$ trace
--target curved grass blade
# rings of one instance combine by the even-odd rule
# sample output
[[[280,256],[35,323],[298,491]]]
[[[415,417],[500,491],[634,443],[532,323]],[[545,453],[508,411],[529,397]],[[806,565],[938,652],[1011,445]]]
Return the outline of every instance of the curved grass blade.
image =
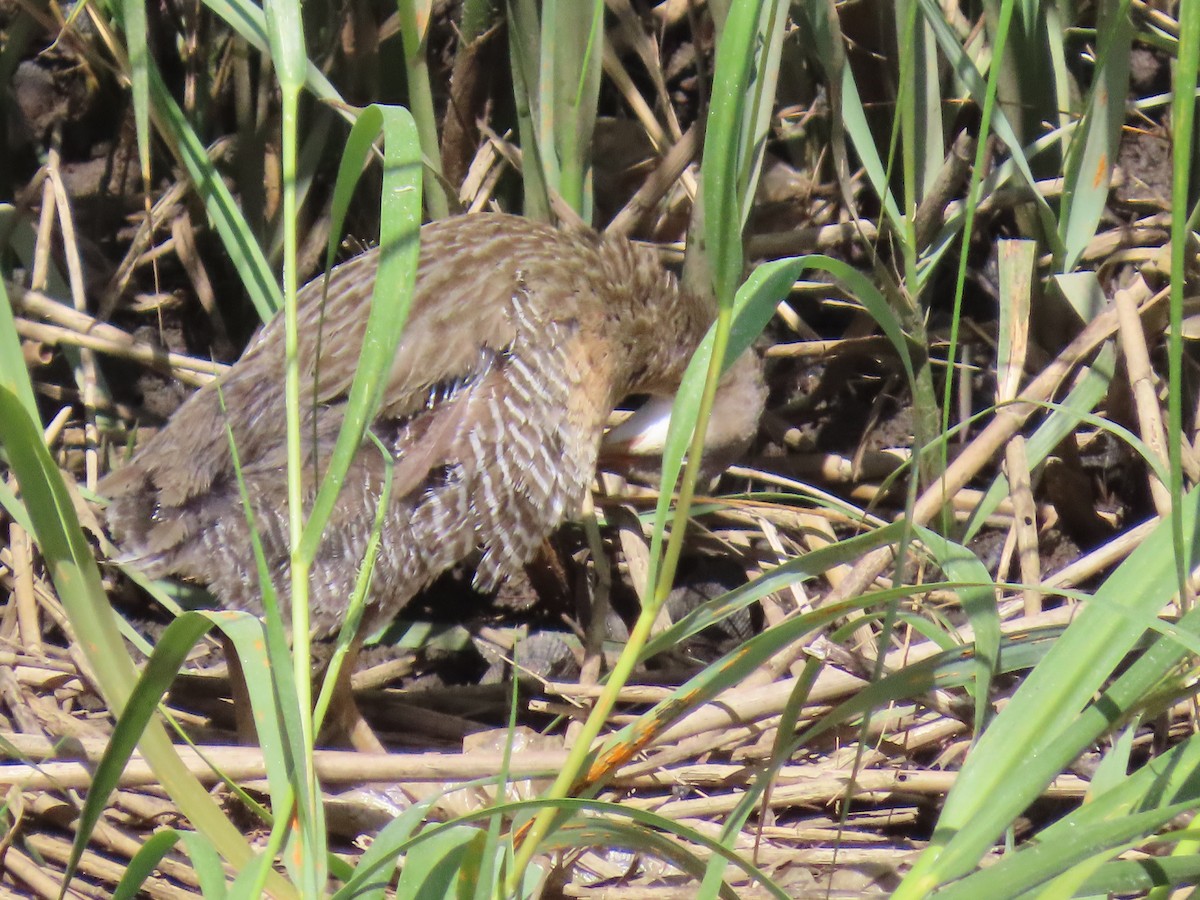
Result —
[[[721,596],[700,604],[648,642],[639,661],[643,662],[659,653],[667,651],[768,596],[792,585],[818,577],[833,567],[850,563],[878,547],[890,544],[899,539],[903,527],[898,523],[894,523],[797,556]]]
[[[957,591],[959,601],[974,631],[974,665],[976,670],[974,684],[975,713],[974,732],[977,738],[989,717],[992,681],[998,669],[1001,637],[1000,618],[996,603],[995,586],[986,568],[971,551],[922,526],[914,526],[914,532],[941,568],[948,580],[963,585]]]
[[[398,897],[410,897],[414,900],[440,900],[459,896],[458,885],[475,883],[481,866],[480,851],[487,833],[474,826],[458,825],[448,828],[434,827],[437,833],[421,844],[421,853],[408,853],[401,870],[396,890]]]
[[[158,642],[117,722],[105,751],[96,768],[79,820],[65,880],[69,882],[112,793],[118,788],[120,777],[164,696],[193,647],[214,625],[219,627],[234,641],[247,676],[246,681],[265,759],[272,800],[277,802],[290,794],[291,773],[295,770],[294,762],[285,757],[286,742],[282,741],[279,719],[270,677],[271,666],[265,654],[262,622],[246,613],[202,611],[185,613],[170,623]]]
[[[1110,341],[1105,343],[1090,366],[1086,368],[1062,402],[1056,405],[1027,441],[1026,451],[1031,467],[1036,467],[1071,433],[1079,423],[1107,394],[1115,370],[1116,360],[1114,343]],[[998,473],[969,519],[962,540],[968,543],[984,526],[988,518],[1009,494],[1009,484],[1006,475]]]
[[[340,890],[334,894],[332,900],[383,900],[391,883],[393,870],[403,847],[425,820],[437,799],[430,798],[418,802],[409,807],[380,830],[358,862],[353,875]]]
[[[426,170],[424,176],[425,185],[424,198],[431,219],[440,219],[449,215],[449,207],[444,188],[437,128],[437,121],[430,82],[427,55],[427,40],[431,14],[431,0],[399,0],[397,7],[405,64],[409,106],[415,121]]]
[[[410,113],[400,107],[373,105],[362,112],[348,138],[335,189],[331,244],[326,256],[328,269],[357,177],[376,136],[384,135],[384,163],[379,261],[365,334],[341,429],[308,520],[300,548],[306,559],[314,559],[320,538],[355,454],[360,450],[369,423],[381,401],[385,380],[406,322],[416,280],[421,212],[421,154],[416,125]]]
[[[112,900],[135,900],[145,881],[152,875],[161,861],[180,841],[181,835],[176,829],[168,828],[154,833],[131,858],[121,878],[113,889]]]
[[[591,765],[584,779],[587,792],[593,792],[599,789],[618,768],[638,753],[674,722],[698,706],[710,701],[729,687],[741,681],[784,649],[851,612],[870,608],[898,598],[911,596],[914,592],[954,586],[948,583],[922,586],[918,589],[907,587],[875,592],[832,604],[785,621],[750,639],[699,673],[633,722],[609,736],[601,748],[591,754]]]
[[[981,871],[939,892],[938,897],[960,900],[976,897],[1015,897],[1059,877],[1076,867],[1137,845],[1175,817],[1200,807],[1200,787],[1194,775],[1200,767],[1200,738],[1192,737],[1124,778],[1114,788],[1089,798],[1088,802],[1043,830],[1034,842]],[[1074,888],[1082,887],[1091,873],[1084,871]],[[1059,895],[1075,895],[1072,890]]]
[[[546,849],[571,849],[589,845],[611,846],[625,836],[632,840],[631,849],[636,850],[639,845],[663,846],[659,835],[669,835],[695,845],[725,860],[739,869],[771,896],[781,900],[788,895],[759,867],[698,830],[650,811],[636,809],[614,803],[585,799],[568,798],[554,801],[538,800],[500,805],[493,808],[493,812],[510,815],[534,809],[545,803],[552,803],[571,819],[571,823],[547,837]],[[618,826],[619,819],[627,819],[639,827],[635,832]],[[704,873],[702,865],[698,874]]]
[[[931,843],[894,895],[901,898],[925,897],[937,886],[968,872],[994,840],[1068,762],[1117,715],[1156,680],[1155,673],[1166,671],[1165,660],[1185,652],[1174,640],[1160,638],[1118,679],[1099,703],[1090,702],[1144,633],[1129,626],[1129,616],[1140,622],[1153,619],[1178,588],[1171,523],[1161,523],[1108,579],[1084,607],[1042,663],[1029,676],[977,744],[949,795]],[[1195,547],[1198,494],[1195,490],[1179,503],[1187,546]],[[1191,612],[1177,625],[1182,630],[1194,630],[1199,616]]]
[[[715,324],[702,341],[684,375],[673,406],[663,453],[659,495],[656,507],[647,583],[654,585],[658,579],[658,568],[661,562],[663,537],[671,502],[699,417],[702,396],[716,339]],[[726,352],[722,365],[723,370],[749,347],[773,315],[778,302],[785,297],[804,267],[800,260],[781,260],[759,266],[737,292]]]
[[[635,840],[643,843],[649,840],[650,830],[686,841],[724,858],[774,897],[786,900],[787,894],[758,867],[700,831],[655,813],[607,801],[574,798],[542,799],[498,803],[488,808],[426,829],[403,843],[390,845],[388,855],[415,854],[422,845],[438,838],[441,833],[498,816],[519,822],[548,805],[561,812],[563,820],[572,823],[547,834],[545,848],[549,850],[568,849],[594,844],[608,846],[617,834],[636,835]],[[618,819],[628,819],[642,829],[634,832],[606,828],[602,836],[596,838],[590,829],[596,823],[603,827]],[[506,896],[527,897],[537,882],[538,873],[532,867],[518,890],[509,890]],[[344,888],[333,900],[351,900]]]
[[[1126,116],[1126,101],[1129,89],[1130,54],[1133,32],[1128,0],[1109,1],[1098,3],[1101,41],[1096,54],[1097,65],[1083,119],[1071,134],[1066,162],[1060,221],[1060,239],[1063,249],[1061,271],[1065,273],[1073,270],[1096,231],[1109,200],[1111,181]]]
[[[136,669],[125,651],[90,548],[77,519],[71,498],[34,422],[28,416],[14,392],[0,386],[0,440],[8,454],[11,467],[20,484],[36,538],[57,591],[107,703],[119,715],[127,705],[136,680]],[[161,725],[151,721],[139,745],[171,798],[198,831],[206,835],[232,865],[241,866],[253,856],[248,844],[178,757]],[[295,895],[277,874],[269,883],[283,898]]]
[[[161,131],[185,169],[200,196],[229,256],[262,321],[268,321],[282,305],[282,295],[264,255],[234,198],[210,160],[206,151],[151,62],[148,66],[153,107],[157,112]]]
[[[193,868],[197,875],[204,898],[221,898],[227,897],[225,871],[219,856],[211,844],[203,835],[187,832],[182,832],[182,843],[192,862]]]
[[[736,293],[724,365],[728,365],[751,344],[774,314],[775,307],[806,270],[813,269],[826,272],[842,282],[876,320],[896,349],[911,385],[915,378],[906,336],[894,311],[868,277],[842,261],[821,254],[772,261],[757,267]],[[652,543],[648,583],[655,584],[662,553],[662,537],[670,504],[697,422],[701,398],[716,337],[714,326],[699,347],[682,380],[673,408],[662,458],[662,474]]]
[[[737,900],[738,896],[721,876],[728,863],[726,856],[714,854],[708,865],[685,846],[666,835],[639,825],[602,817],[583,817],[564,828],[563,841],[570,840],[569,847],[574,848],[591,846],[625,850],[663,860],[698,882],[709,882],[708,891],[694,895],[699,900],[705,895],[722,897],[726,900]]]
[[[202,836],[193,832],[166,828],[155,832],[131,859],[115,888],[111,900],[134,900],[141,895],[142,885],[154,872],[161,860],[178,844],[182,844],[191,859],[193,868],[197,875],[201,895],[208,900],[215,898],[222,900],[227,896],[225,873],[218,854]]]

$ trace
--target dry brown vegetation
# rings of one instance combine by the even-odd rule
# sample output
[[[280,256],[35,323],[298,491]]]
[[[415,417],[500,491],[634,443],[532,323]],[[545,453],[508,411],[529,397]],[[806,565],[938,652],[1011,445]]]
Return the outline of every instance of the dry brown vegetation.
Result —
[[[589,773],[613,808],[573,820],[538,859],[553,871],[545,897],[694,897],[716,840],[759,869],[788,897],[916,896],[1004,857],[1004,832],[1021,849],[1069,812],[1164,758],[1188,773],[1195,713],[1189,588],[1173,600],[1172,514],[1188,547],[1193,538],[1197,391],[1185,306],[1180,371],[1170,374],[1168,336],[1172,219],[1171,66],[1180,49],[1175,4],[1098,4],[1068,24],[1038,17],[1025,41],[1012,36],[999,87],[1002,109],[1026,147],[1045,135],[1049,149],[1028,156],[1032,186],[1010,170],[1021,151],[980,125],[981,107],[918,17],[923,58],[890,3],[819,4],[786,26],[764,160],[745,231],[746,264],[818,253],[869,276],[908,344],[889,341],[877,310],[832,268],[806,270],[759,339],[771,394],[754,450],[697,496],[676,587],[653,633],[670,648],[637,666],[609,722],[628,731]],[[49,447],[140,660],[171,617],[113,559],[90,493],[103,473],[236,356],[258,321],[228,244],[182,166],[177,134],[157,126],[148,192],[141,181],[125,41],[103,11],[85,9],[67,26],[60,7],[20,1],[3,9],[8,93],[5,286]],[[322,746],[313,753],[334,855],[355,865],[374,834],[420,799],[431,822],[475,815],[485,829],[501,771],[510,801],[539,797],[557,772],[646,597],[657,476],[622,468],[599,476],[595,494],[603,557],[582,527],[565,527],[529,569],[527,581],[481,598],[461,572],[439,581],[365,657],[354,678],[364,710],[391,753],[371,756]],[[5,786],[0,892],[58,897],[80,809],[114,729],[110,701],[82,644],[96,639],[67,607],[35,541],[8,508],[0,517],[0,778]],[[594,227],[656,244],[668,264],[678,264],[697,194],[717,36],[706,4],[609,2],[593,145]],[[283,243],[278,92],[259,53],[204,4],[169,4],[148,9],[147,42],[168,86],[273,264]],[[461,4],[436,3],[425,49],[440,142],[441,202],[453,213],[524,208],[530,193],[511,85],[513,51],[502,22],[467,33]],[[228,669],[222,645],[210,636],[195,645],[165,701],[184,763],[258,851],[272,831],[248,801],[270,804],[269,753],[238,744]],[[1196,793],[1163,775],[1163,798],[1113,801],[1106,822],[1147,815],[1141,832],[1089,839],[1043,871],[1008,860],[1011,882],[960,882],[964,896],[1011,896],[1073,870],[1081,887],[1132,894],[1194,878],[1191,847],[1153,838],[1185,823]],[[307,9],[310,56],[348,104],[403,101],[397,16],[391,8],[358,3]],[[67,896],[107,896],[155,830],[191,827],[152,765],[136,752],[90,837]],[[344,128],[337,105],[308,97],[303,108],[299,271],[321,272]],[[926,847],[926,872],[958,846],[934,828],[966,758],[987,753],[1001,785],[973,780],[953,814],[997,817],[978,852],[900,885]],[[996,49],[995,4],[942,4],[945,22],[964,47]],[[1114,658],[1060,660],[1053,650],[1083,611],[1120,608],[1126,624],[1096,626],[1089,646]],[[202,889],[195,859],[174,851],[141,886],[147,897],[195,896]],[[1093,696],[1163,649],[1159,672],[1088,732]],[[1031,670],[1053,666],[1081,693],[1048,710],[1013,698]],[[1127,109],[1114,129],[1084,117],[1097,86],[1122,83],[1105,51],[1125,55]],[[377,235],[378,169],[369,169],[351,214],[343,257]],[[836,90],[813,21],[828,12],[861,107]],[[1011,701],[1037,730],[1002,747],[973,743],[991,720],[1001,729]],[[1067,758],[1047,776],[1028,760],[1060,728]],[[913,95],[941,115],[928,134],[900,122]],[[729,896],[769,896],[741,867],[724,871]],[[1101,162],[1062,145],[1088,136],[1107,150]],[[879,184],[864,157],[869,142],[893,175]],[[551,195],[554,217],[573,225],[579,207]],[[1162,878],[1139,861],[1176,853]],[[1071,868],[1125,855],[1095,876]],[[1180,404],[1182,434],[1170,426],[1169,394]],[[4,469],[12,503],[29,493]],[[1111,14],[1130,31],[1111,38]],[[912,471],[914,445],[931,447]]]

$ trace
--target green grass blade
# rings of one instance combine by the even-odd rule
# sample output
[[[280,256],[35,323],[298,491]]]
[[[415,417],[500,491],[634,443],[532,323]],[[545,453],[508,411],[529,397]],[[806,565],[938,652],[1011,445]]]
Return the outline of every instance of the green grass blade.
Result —
[[[591,846],[603,848],[621,848],[665,861],[696,881],[709,881],[709,889],[705,892],[698,891],[693,895],[697,900],[714,895],[730,900],[737,900],[737,895],[720,877],[728,861],[727,856],[716,854],[707,865],[689,848],[673,838],[638,824],[628,823],[612,817],[582,817],[563,830],[561,841],[569,848],[579,848]]]
[[[913,43],[910,48],[902,48],[902,53],[911,56],[912,72],[911,85],[915,102],[914,132],[915,144],[913,148],[915,178],[913,195],[917,205],[926,197],[931,186],[942,169],[945,153],[944,145],[946,129],[943,119],[941,77],[936,43],[929,23],[918,17],[912,31]],[[917,10],[915,0],[907,0],[898,6],[898,12],[910,6],[915,14]]]
[[[207,900],[214,898],[221,900],[227,896],[225,872],[220,857],[209,841],[202,835],[189,832],[181,832],[182,844],[192,862],[193,868],[197,875],[202,895]]]
[[[25,417],[31,422],[39,421],[39,414],[32,386],[25,363],[11,305],[3,279],[0,279],[0,386],[11,393],[18,403]]]
[[[537,4],[532,0],[507,0],[506,5],[511,66],[513,71],[513,85],[519,136],[523,153],[522,175],[524,194],[524,212],[527,217],[544,222],[551,221],[551,208],[544,156],[551,151],[542,146],[538,123],[538,103],[540,79],[541,33]]]
[[[12,489],[6,484],[0,481],[0,505],[9,516],[28,533],[32,533],[33,527],[28,511]]]
[[[647,583],[657,583],[662,553],[663,535],[675,486],[678,482],[700,412],[701,401],[710,361],[716,341],[715,325],[701,343],[686,371],[676,395],[662,457],[662,469]],[[726,353],[723,365],[727,366],[752,343],[770,320],[779,301],[786,296],[805,265],[804,260],[780,260],[759,266],[737,292]]]
[[[823,42],[816,47],[830,81],[837,84],[837,91],[831,91],[831,100],[838,104],[831,112],[837,123],[835,131],[848,136],[874,192],[882,204],[885,215],[893,222],[901,222],[903,218],[898,202],[889,185],[886,167],[878,149],[853,73],[842,48],[832,49]]]
[[[406,321],[416,278],[421,210],[421,158],[416,123],[404,108],[375,105],[363,111],[348,140],[335,192],[333,242],[340,229],[359,170],[374,137],[382,131],[384,138],[384,179],[381,208],[380,258],[365,335],[339,435],[307,524],[300,551],[313,560],[323,531],[355,454],[360,450],[369,423],[381,401],[387,374]]]
[[[1183,405],[1183,336],[1184,296],[1194,234],[1193,230],[1196,214],[1193,164],[1197,161],[1194,143],[1196,108],[1196,86],[1200,71],[1200,10],[1196,3],[1180,4],[1178,57],[1173,72],[1171,116],[1172,138],[1177,151],[1172,153],[1170,273],[1168,357],[1168,407],[1167,440],[1170,474],[1168,484],[1173,501],[1170,515],[1177,582],[1180,592],[1180,605],[1184,608],[1196,605],[1195,593],[1189,585],[1189,573],[1193,571],[1188,549],[1192,547],[1182,509],[1183,473],[1182,461],[1184,434]],[[1182,842],[1173,850],[1176,855],[1190,856],[1200,849],[1200,841],[1193,838]],[[1151,893],[1151,900],[1162,900],[1168,892],[1160,888]]]
[[[31,381],[24,360],[20,337],[17,331],[13,311],[4,280],[0,277],[0,386],[14,393],[30,422],[39,422],[39,413]],[[15,234],[24,234],[23,248],[31,256],[32,246],[28,241],[31,236],[19,230],[21,223],[11,221],[16,215],[16,210],[8,204],[0,204],[0,220],[6,226],[17,225],[10,234],[9,242],[16,244]],[[28,531],[32,530],[26,522],[20,522]],[[5,503],[7,509],[10,503]]]
[[[901,898],[924,897],[938,885],[967,872],[992,842],[1037,795],[1054,775],[1046,771],[1050,757],[1070,759],[1084,747],[1076,742],[1091,730],[1080,727],[1085,720],[1095,727],[1095,714],[1104,715],[1111,705],[1080,718],[1092,698],[1142,636],[1129,620],[1150,623],[1178,587],[1170,523],[1163,523],[1127,558],[1083,608],[1043,662],[1032,673],[982,737],[949,794],[932,841],[895,895]],[[1186,538],[1195,537],[1198,493],[1192,492],[1180,503]],[[1152,657],[1148,652],[1122,678],[1126,680]],[[1191,630],[1186,618],[1179,628]]]
[[[430,798],[413,804],[381,829],[357,863],[354,874],[339,891],[334,894],[332,900],[383,900],[392,878],[392,872],[403,847],[409,842],[429,813],[437,798]]]
[[[736,294],[725,364],[732,362],[760,333],[774,314],[775,307],[806,270],[813,269],[826,272],[842,282],[876,320],[896,349],[911,384],[915,377],[906,336],[893,309],[869,278],[844,262],[821,254],[773,261],[757,267]],[[716,337],[714,328],[706,335],[685,374],[676,397],[663,454],[659,498],[656,508],[657,521],[665,523],[672,497],[698,416],[708,363]],[[656,583],[664,527],[655,526],[651,547],[649,583]]]
[[[1194,775],[1200,767],[1200,739],[1193,737],[1124,777],[1111,789],[1090,797],[1088,802],[1041,831],[1037,840],[984,870],[937,894],[950,900],[967,900],[974,897],[1015,897],[1090,861],[1104,862],[1104,857],[1141,842],[1175,817],[1200,805],[1200,792]],[[1084,871],[1075,886],[1082,887],[1091,872]]]
[[[993,105],[991,125],[994,132],[1008,147],[1012,161],[1030,191],[1030,199],[1033,204],[1044,232],[1043,236],[1051,246],[1056,258],[1062,257],[1062,248],[1057,235],[1056,219],[1046,200],[1036,189],[1036,179],[1022,149],[1024,145],[1007,117],[1003,105]],[[957,76],[967,88],[973,100],[983,108],[988,98],[988,85],[972,60],[946,23],[936,0],[919,0],[926,19],[930,26],[941,50],[947,57]]]
[[[265,54],[269,52],[269,42],[265,17],[262,7],[247,0],[204,0],[204,5],[227,23],[235,32],[252,46]],[[339,93],[328,80],[315,63],[306,61],[304,85],[321,101],[340,107],[345,105]]]
[[[604,847],[623,846],[635,851],[644,848],[700,878],[705,868],[695,855],[685,850],[681,852],[679,840],[702,848],[736,866],[771,897],[783,899],[789,895],[764,872],[741,854],[731,851],[720,842],[683,823],[675,822],[651,812],[593,801],[568,799],[560,801],[563,811],[577,812],[571,824],[550,837],[546,846],[551,849],[571,849],[590,846]],[[726,897],[735,896],[726,885],[720,895]],[[634,828],[620,821],[622,817],[631,819]],[[582,814],[588,811],[600,814],[587,816]],[[669,835],[678,840],[668,840]]]
[[[995,587],[987,569],[971,551],[926,528],[914,526],[915,533],[939,565],[948,580],[963,584],[956,592],[974,632],[974,658],[975,676],[973,689],[975,704],[974,730],[977,737],[989,718],[992,682],[998,669],[1001,638],[1001,624],[996,602]]]
[[[691,637],[749,607],[763,598],[796,584],[816,578],[833,567],[851,563],[872,550],[891,543],[899,538],[900,525],[893,524],[851,537],[792,558],[724,595],[705,602],[690,611],[647,643],[641,662],[680,645]]]
[[[421,852],[408,854],[401,871],[396,890],[398,897],[410,897],[416,900],[440,900],[460,896],[456,887],[462,883],[473,883],[477,880],[473,871],[479,868],[479,851],[486,832],[463,824],[448,828],[434,826],[435,834],[420,844]]]
[[[78,522],[69,493],[42,440],[40,429],[31,421],[14,392],[0,386],[0,436],[32,520],[33,531],[59,594],[106,701],[118,716],[126,706],[136,681],[136,670],[125,651],[90,548]],[[151,721],[140,743],[141,751],[176,804],[197,830],[204,834],[235,867],[246,864],[252,856],[249,846],[200,784],[185,768],[161,726]],[[278,876],[271,877],[270,888],[286,898],[295,895]]]
[[[128,60],[139,161],[144,185],[151,185],[150,163],[150,88],[147,38],[148,32],[144,0],[120,0],[120,10]]]
[[[172,828],[164,828],[156,832],[147,839],[129,861],[123,874],[113,890],[110,900],[136,900],[145,881],[153,875],[159,863],[180,841],[182,836],[180,832]]]
[[[556,831],[547,837],[546,846],[548,850],[571,849],[583,846],[607,846],[619,835],[631,835],[635,843],[648,839],[648,835],[655,832],[673,836],[725,858],[774,897],[784,900],[788,895],[759,868],[741,855],[730,851],[718,841],[695,829],[652,812],[610,802],[574,798],[544,799],[497,804],[491,808],[427,830],[401,848],[401,852],[411,852],[423,842],[436,836],[439,829],[453,828],[499,814],[519,821],[543,805],[551,805],[563,814],[563,820],[571,820],[572,824]],[[639,826],[641,830],[609,829],[607,824],[626,818]],[[532,896],[529,891],[537,882],[530,879],[523,882],[520,892],[510,890],[508,896]],[[594,823],[599,830],[591,831]]]
[[[1057,404],[1027,442],[1026,452],[1031,468],[1040,465],[1093,409],[1106,397],[1115,371],[1116,361],[1115,347],[1111,341],[1103,346],[1091,365],[1083,369],[1082,374],[1061,404]],[[988,518],[1009,494],[1009,484],[1006,475],[998,473],[968,521],[962,540],[969,542],[986,524]]]
[[[213,624],[208,617],[200,613],[187,613],[169,625],[120,715],[104,753],[94,771],[88,793],[79,817],[75,838],[65,871],[64,884],[71,882],[84,851],[112,793],[117,789],[120,777],[161,700],[191,649]]]
[[[1193,885],[1200,881],[1200,856],[1193,855],[1167,857],[1155,856],[1115,861],[1102,866],[1092,878],[1084,882],[1075,895],[1080,897],[1107,896],[1154,896],[1153,891],[1157,889],[1172,889],[1178,886]]]
[[[282,307],[282,294],[263,253],[236,202],[183,113],[168,91],[155,67],[150,67],[150,82],[154,108],[160,117],[160,127],[179,158],[201,198],[230,258],[261,319],[267,321]]]
[[[1061,265],[1061,272],[1072,272],[1095,233],[1109,200],[1111,180],[1126,115],[1126,102],[1129,89],[1130,53],[1133,33],[1128,0],[1108,0],[1099,4],[1102,42],[1097,49],[1097,65],[1083,118],[1071,135],[1067,155],[1063,195],[1061,203],[1060,238],[1064,253]]]
[[[593,202],[591,192],[591,150],[601,76],[604,34],[604,0],[551,0],[543,5],[543,28],[552,29],[552,40],[543,40],[542,52],[550,55],[551,78],[541,80],[542,91],[552,90],[552,96],[547,98],[544,93],[541,103],[543,114],[549,113],[549,129],[543,131],[543,147],[552,146],[557,157],[558,190],[563,199],[587,221],[591,222]],[[553,144],[546,145],[547,130],[552,137]]]
[[[626,760],[649,740],[696,707],[712,700],[726,690],[744,679],[779,653],[851,612],[884,604],[889,600],[910,596],[918,589],[906,587],[855,597],[788,620],[753,637],[695,676],[633,722],[607,738],[591,767],[592,773],[611,772],[617,764]],[[597,780],[590,783],[589,790],[598,790],[603,784]],[[936,587],[948,587],[952,585],[939,583]],[[920,590],[929,590],[931,586],[925,585]]]
[[[376,506],[374,519],[352,593],[348,600],[346,612],[337,637],[335,648],[328,664],[314,710],[314,729],[319,733],[351,646],[359,632],[377,557],[381,547],[381,537],[387,511],[390,506],[395,461],[391,454],[374,433],[368,432],[370,438],[382,456],[385,468],[384,482]]]
[[[720,304],[731,304],[743,272],[743,256],[741,218],[742,198],[738,192],[745,159],[750,155],[749,136],[743,130],[748,94],[753,85],[756,57],[754,50],[764,0],[736,5],[726,20],[718,47],[701,175],[705,221],[705,248],[713,276],[712,291]]]
[[[973,645],[957,645],[932,656],[910,664],[872,683],[822,716],[812,725],[796,736],[785,755],[790,756],[837,728],[847,725],[866,715],[871,715],[891,704],[917,700],[935,690],[951,690],[972,685],[977,672]],[[1002,639],[997,667],[998,674],[1020,673],[1033,667],[1046,657],[1062,629],[1041,629],[1031,635]],[[889,598],[913,593],[912,587],[878,592],[880,604]],[[922,586],[925,589],[961,589],[964,585],[949,582]]]
[[[443,183],[436,115],[430,83],[427,55],[427,41],[432,5],[430,0],[398,0],[397,6],[407,79],[409,107],[415,122],[425,166],[425,203],[431,219],[446,218],[450,211]]]
[[[759,38],[762,42],[757,54],[756,64],[742,116],[741,133],[746,136],[747,151],[740,160],[737,191],[741,199],[740,224],[744,227],[749,218],[755,199],[768,139],[771,135],[771,121],[774,114],[784,35],[788,17],[788,7],[782,3],[766,3],[762,10],[758,28]]]
[[[765,102],[762,96],[749,101],[761,45],[762,3],[745,3],[730,11],[719,40],[701,181],[704,267],[712,273],[712,283],[699,285],[701,293],[717,297],[718,319],[689,367],[693,384],[702,383],[696,412],[686,423],[673,414],[668,434],[668,451],[690,444],[689,462],[681,480],[671,539],[664,552],[661,545],[667,507],[660,505],[652,548],[653,599],[643,607],[626,646],[576,740],[565,765],[546,795],[551,800],[566,796],[578,780],[593,742],[598,736],[649,635],[658,611],[668,595],[682,546],[682,539],[703,449],[706,422],[712,408],[720,373],[764,326],[775,307],[738,337],[746,342],[740,347],[731,338],[737,287],[742,278],[743,257],[738,176],[751,152],[741,126],[745,119],[747,102]],[[522,880],[534,852],[555,826],[556,808],[548,804],[535,818],[519,847],[506,884],[510,893]],[[763,314],[758,302],[745,305],[752,310],[748,322]],[[664,454],[664,485],[674,485],[674,473],[668,473]]]
[[[1168,396],[1168,440],[1171,496],[1178,499],[1182,494],[1181,442],[1183,433],[1182,402],[1183,389],[1182,354],[1183,313],[1184,295],[1190,258],[1192,207],[1194,196],[1191,167],[1195,150],[1191,142],[1195,131],[1196,84],[1200,73],[1200,9],[1195,3],[1181,4],[1178,59],[1173,75],[1171,118],[1172,135],[1177,148],[1189,148],[1190,152],[1172,152],[1170,275],[1170,334],[1168,344],[1168,382],[1172,389]],[[1185,593],[1190,568],[1186,554],[1186,530],[1178,501],[1172,508],[1172,517],[1178,584]]]
[[[293,758],[297,764],[289,790],[274,801],[294,811],[294,828],[289,813],[287,826],[277,821],[269,843],[272,850],[286,842],[284,862],[303,896],[318,896],[327,881],[327,832],[313,756],[315,740],[312,715],[309,586],[309,560],[303,556],[301,545],[306,519],[301,423],[303,419],[300,392],[303,362],[299,356],[297,195],[299,127],[299,95],[303,88],[307,59],[300,0],[264,0],[264,12],[271,55],[280,94],[280,164],[282,181],[284,369],[284,389],[286,440],[286,506],[290,555],[288,571],[292,645],[291,662],[299,735],[291,735]],[[243,873],[242,889],[258,886],[258,878]],[[291,789],[296,793],[293,807]]]

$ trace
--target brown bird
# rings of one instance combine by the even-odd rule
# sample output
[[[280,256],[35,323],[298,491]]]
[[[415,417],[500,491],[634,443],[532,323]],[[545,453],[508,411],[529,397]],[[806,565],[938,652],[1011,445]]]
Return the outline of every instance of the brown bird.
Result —
[[[578,510],[591,483],[607,418],[622,398],[634,394],[669,395],[676,390],[690,357],[715,316],[711,305],[681,290],[650,251],[627,242],[562,232],[518,217],[487,213],[442,221],[423,227],[414,300],[372,430],[395,459],[394,479],[368,599],[364,630],[387,621],[441,572],[479,553],[474,583],[486,590],[527,563],[545,536]],[[190,397],[130,462],[101,482],[100,492],[112,499],[106,517],[121,549],[153,577],[172,574],[206,583],[226,607],[262,613],[257,572],[225,429],[230,424],[270,573],[286,611],[288,584],[283,322],[280,316],[265,326],[231,370]],[[332,270],[324,305],[320,278],[300,291],[299,311],[306,501],[315,497],[314,466],[322,471],[338,433],[366,323],[368,300],[376,277],[378,252],[372,249]],[[384,482],[385,463],[377,446],[366,440],[352,464],[311,573],[311,620],[315,636],[338,630],[362,560]],[[749,353],[732,366],[724,379],[708,442],[743,447],[754,435],[765,397],[760,363]]]

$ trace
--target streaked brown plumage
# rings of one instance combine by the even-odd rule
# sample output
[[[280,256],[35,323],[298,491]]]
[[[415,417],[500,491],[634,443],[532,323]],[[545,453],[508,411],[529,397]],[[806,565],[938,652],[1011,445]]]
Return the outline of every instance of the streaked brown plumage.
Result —
[[[568,234],[512,216],[485,214],[443,221],[423,228],[416,296],[372,431],[395,456],[394,482],[368,604],[368,625],[384,622],[442,571],[481,551],[475,583],[486,590],[523,565],[547,533],[577,511],[592,480],[603,427],[614,406],[628,394],[669,394],[676,389],[688,360],[713,318],[712,307],[685,294],[648,251],[625,242]],[[249,531],[236,484],[216,384],[195,393],[132,461],[100,483],[100,491],[112,499],[107,519],[122,549],[153,576],[175,574],[206,583],[226,607],[261,611]],[[282,318],[268,324],[219,383],[275,587],[287,603],[287,542]],[[322,464],[335,442],[365,325],[378,254],[371,250],[337,267],[331,275],[322,321],[320,280],[301,290],[302,398],[318,397],[305,420],[307,498],[312,498],[312,434]],[[365,550],[384,476],[382,454],[367,441],[351,467],[311,575],[313,633],[325,635],[337,630]],[[765,397],[758,362],[747,356],[727,374],[716,440],[743,443],[751,438]]]

